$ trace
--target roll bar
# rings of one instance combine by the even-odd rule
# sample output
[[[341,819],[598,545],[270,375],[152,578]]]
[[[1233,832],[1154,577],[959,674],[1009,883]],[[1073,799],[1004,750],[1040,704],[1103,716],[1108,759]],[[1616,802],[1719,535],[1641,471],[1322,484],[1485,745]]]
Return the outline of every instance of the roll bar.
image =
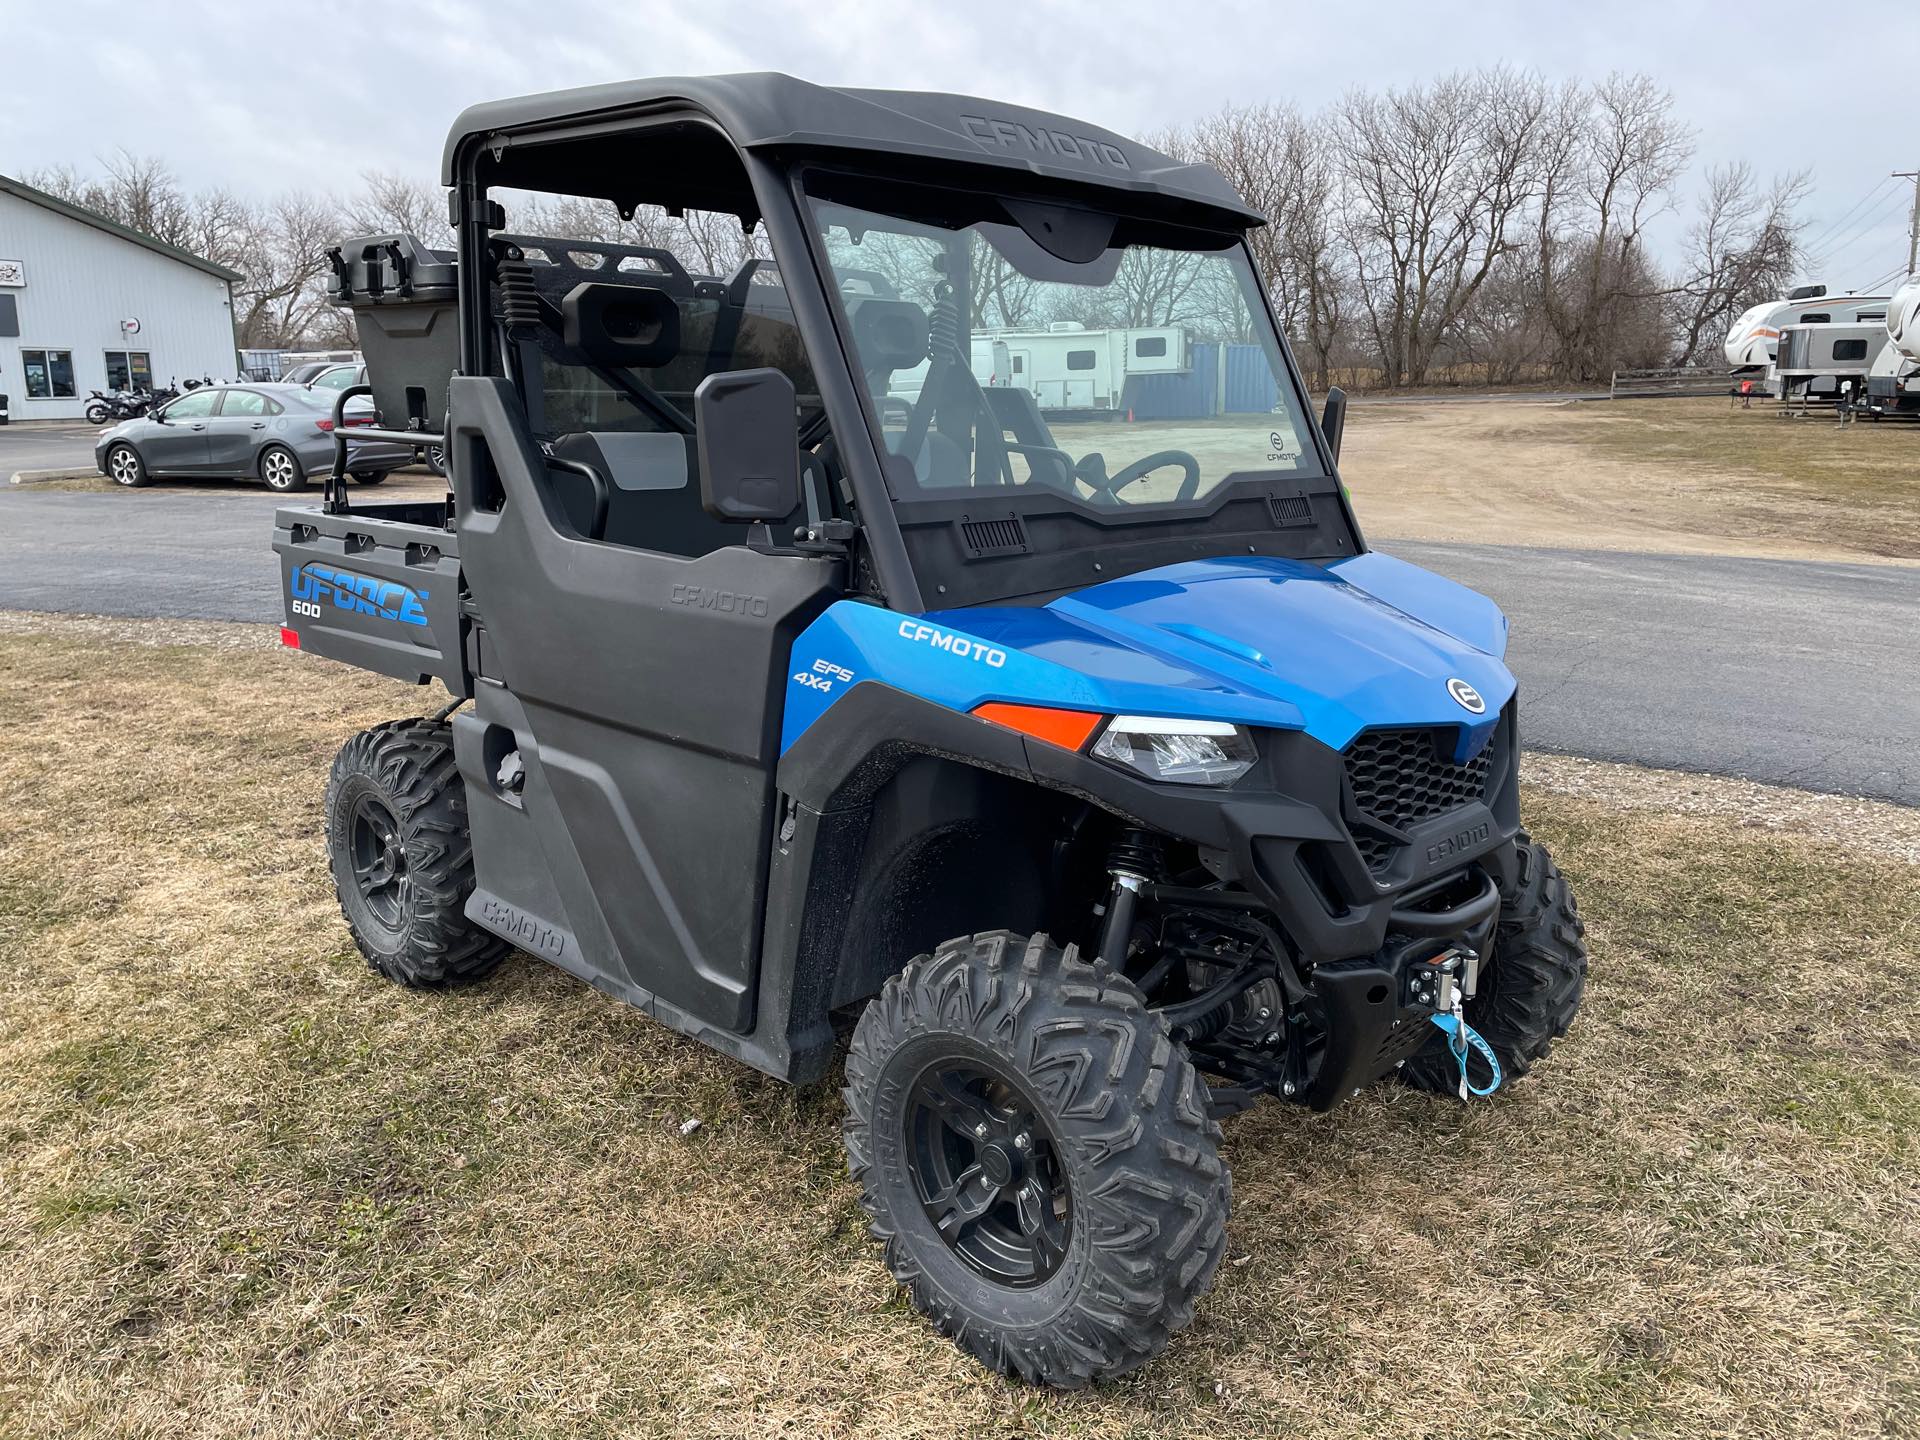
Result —
[[[344,408],[349,399],[373,393],[370,386],[359,385],[343,388],[334,400],[332,437],[334,446],[333,464],[325,479],[323,513],[335,515],[350,513],[347,490],[348,439]],[[590,481],[594,494],[593,516],[587,538],[598,540],[605,534],[611,503],[611,489],[607,478],[592,464],[567,457],[543,455],[547,466],[580,475]],[[446,445],[445,433],[422,430],[396,430],[375,426],[354,427],[353,438],[400,443],[412,447],[417,453],[433,447]],[[446,526],[451,529],[453,518],[450,500]]]

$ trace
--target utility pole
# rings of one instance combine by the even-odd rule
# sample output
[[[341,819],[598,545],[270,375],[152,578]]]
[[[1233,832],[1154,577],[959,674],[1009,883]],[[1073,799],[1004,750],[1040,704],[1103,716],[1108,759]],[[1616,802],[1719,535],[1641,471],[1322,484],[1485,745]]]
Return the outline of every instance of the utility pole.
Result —
[[[1920,270],[1920,169],[1913,172],[1894,172],[1891,178],[1909,178],[1915,181],[1915,196],[1910,218],[1910,239],[1907,269],[1909,276]]]

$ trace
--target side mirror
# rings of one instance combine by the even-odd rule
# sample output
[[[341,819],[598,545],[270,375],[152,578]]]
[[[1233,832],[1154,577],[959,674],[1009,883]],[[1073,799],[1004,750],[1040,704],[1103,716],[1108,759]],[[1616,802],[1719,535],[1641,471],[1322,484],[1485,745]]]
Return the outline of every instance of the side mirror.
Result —
[[[1325,439],[1336,463],[1339,459],[1348,403],[1348,397],[1342,388],[1336,386],[1329,389],[1320,425]]]
[[[790,516],[800,505],[799,448],[795,390],[789,377],[775,368],[721,372],[703,379],[694,395],[702,505],[716,519],[734,522],[775,522]]]

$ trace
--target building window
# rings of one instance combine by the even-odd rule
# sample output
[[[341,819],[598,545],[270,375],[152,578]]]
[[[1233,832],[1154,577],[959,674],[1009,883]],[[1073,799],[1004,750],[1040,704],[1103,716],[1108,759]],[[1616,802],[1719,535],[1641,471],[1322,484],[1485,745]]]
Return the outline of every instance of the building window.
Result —
[[[1805,324],[1820,323],[1831,323],[1831,315],[1827,313],[1805,313],[1799,316],[1799,323]]]
[[[1013,374],[1020,374],[1024,372],[1024,355],[1016,354],[1011,357],[1011,368]]]
[[[1095,350],[1073,350],[1067,353],[1066,368],[1070,371],[1094,370],[1096,362]]]
[[[107,385],[110,391],[140,390],[150,392],[152,388],[152,373],[149,352],[105,351]]]
[[[76,392],[71,351],[63,350],[22,349],[21,362],[24,370],[27,399],[75,398]]]
[[[1863,339],[1836,340],[1833,349],[1833,357],[1836,362],[1865,360],[1867,352],[1867,341]]]
[[[1167,342],[1165,337],[1142,337],[1135,340],[1134,354],[1138,358],[1155,358],[1164,357],[1167,352]]]

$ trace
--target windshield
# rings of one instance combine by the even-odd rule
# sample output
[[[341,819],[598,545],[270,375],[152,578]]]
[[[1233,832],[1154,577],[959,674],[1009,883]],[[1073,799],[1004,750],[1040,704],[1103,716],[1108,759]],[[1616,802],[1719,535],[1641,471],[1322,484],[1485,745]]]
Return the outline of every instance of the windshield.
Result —
[[[1000,486],[1006,494],[1052,491],[1078,510],[1127,513],[1207,500],[1235,477],[1318,474],[1322,471],[1255,277],[1239,242],[1049,206],[940,193],[938,202],[908,198],[898,215],[843,202],[830,179],[811,179],[812,215],[892,462],[888,479],[898,500],[950,498]]]

